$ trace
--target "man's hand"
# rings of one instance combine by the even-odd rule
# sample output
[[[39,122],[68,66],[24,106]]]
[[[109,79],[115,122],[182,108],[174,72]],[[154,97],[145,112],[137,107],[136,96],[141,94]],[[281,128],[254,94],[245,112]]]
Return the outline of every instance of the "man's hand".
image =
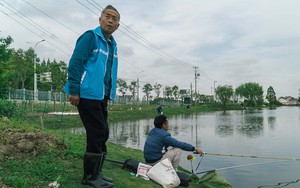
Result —
[[[70,95],[69,98],[70,103],[73,105],[77,106],[79,104],[80,100],[80,99],[79,95]]]
[[[205,153],[199,148],[195,148],[195,153],[203,155]]]

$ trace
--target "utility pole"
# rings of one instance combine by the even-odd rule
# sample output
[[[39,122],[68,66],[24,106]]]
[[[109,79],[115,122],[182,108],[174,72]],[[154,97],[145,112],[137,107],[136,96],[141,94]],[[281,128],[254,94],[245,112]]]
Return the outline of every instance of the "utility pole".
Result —
[[[38,94],[37,85],[37,81],[36,66],[36,59],[34,55],[34,95],[33,93],[34,97],[34,100],[37,101],[38,99]],[[36,52],[36,48],[38,44],[45,41],[45,39],[42,40],[37,42],[36,43],[34,47],[34,53]]]
[[[195,104],[196,104],[197,90],[197,80],[200,75],[200,73],[198,73],[197,69],[200,68],[196,66],[192,67],[195,69],[195,79],[194,77],[195,81]]]
[[[299,92],[298,101],[298,105],[300,101],[300,90],[299,88]]]
[[[137,102],[139,102],[139,73],[141,73],[145,71],[141,71],[137,73]]]
[[[192,83],[190,85],[190,90],[191,100],[193,95],[193,90]]]
[[[139,103],[139,78],[137,78],[137,100]]]
[[[217,81],[214,81],[214,101],[216,101],[216,94],[215,89],[215,85]]]

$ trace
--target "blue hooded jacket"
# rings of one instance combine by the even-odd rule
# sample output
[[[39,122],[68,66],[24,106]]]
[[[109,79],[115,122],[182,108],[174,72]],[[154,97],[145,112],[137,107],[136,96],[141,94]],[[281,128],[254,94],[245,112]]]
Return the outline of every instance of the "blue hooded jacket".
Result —
[[[64,88],[65,92],[71,95],[78,95],[82,98],[94,100],[103,100],[105,93],[105,83],[104,85],[108,57],[109,53],[109,46],[107,40],[103,34],[100,27],[98,27],[92,30],[86,32],[78,38],[74,51],[69,63],[68,72],[68,80]],[[118,59],[117,50],[117,46],[116,42],[112,36],[111,38],[111,44],[113,47],[113,61],[111,71],[111,81],[110,96],[108,96],[111,100],[115,100],[117,81]]]

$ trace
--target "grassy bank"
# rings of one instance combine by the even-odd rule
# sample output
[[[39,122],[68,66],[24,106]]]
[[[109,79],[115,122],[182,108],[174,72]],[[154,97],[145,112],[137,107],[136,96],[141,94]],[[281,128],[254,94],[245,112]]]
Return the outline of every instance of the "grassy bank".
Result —
[[[21,137],[22,140],[29,142],[38,137],[37,135],[43,133],[43,137],[49,138],[42,141],[47,144],[42,146],[41,143],[36,142],[36,147],[29,151],[20,150],[11,150],[9,154],[2,155],[0,161],[0,176],[2,180],[0,182],[0,187],[8,186],[20,188],[39,187],[46,187],[50,182],[57,181],[60,183],[60,187],[73,188],[80,188],[85,186],[81,185],[82,173],[82,158],[85,145],[85,135],[76,135],[60,131],[46,130],[42,131],[26,124],[26,128],[22,128],[14,123],[2,122],[0,126],[1,134],[0,135],[1,143],[12,147],[19,148],[19,143],[15,140],[9,137],[16,138]],[[134,187],[161,187],[161,186],[152,181],[147,181],[139,177],[132,176],[129,171],[123,169],[121,164],[106,162],[104,166],[104,173],[108,176],[113,178],[115,187],[121,188]],[[108,143],[109,152],[107,158],[112,160],[124,162],[127,159],[135,159],[144,162],[142,151],[124,147],[112,143]],[[197,187],[197,182],[193,181],[189,187]],[[32,136],[32,138],[28,138],[28,134]]]
[[[35,113],[28,113],[26,117],[23,117],[16,120],[0,120],[0,187],[8,186],[21,188],[34,187],[46,187],[51,182],[58,181],[62,187],[70,188],[85,187],[81,184],[82,174],[82,158],[85,147],[85,135],[76,135],[63,131],[66,127],[82,126],[78,116],[71,116],[67,117],[48,115],[44,112],[39,112]],[[132,176],[129,171],[122,169],[122,165],[110,162],[106,162],[104,166],[104,173],[108,176],[113,178],[115,187],[119,188],[136,187],[162,187],[152,181],[147,181],[139,177]],[[129,121],[146,118],[153,118],[156,114],[156,106],[137,107],[127,106],[111,106],[109,113],[109,121]],[[124,147],[112,143],[108,143],[109,152],[107,158],[113,160],[125,162],[124,161],[130,158],[144,162],[142,151]],[[188,114],[196,112],[207,111],[224,110],[219,106],[209,106],[203,105],[198,107],[194,107],[187,109],[184,107],[171,107],[163,106],[163,113],[169,116],[179,114]],[[196,179],[193,179],[189,187],[198,187]],[[44,129],[40,127],[42,122]]]
[[[54,129],[60,129],[74,127],[81,127],[82,124],[78,115],[76,116],[49,115],[48,112],[52,112],[54,109],[52,105],[47,105],[47,107],[40,105],[44,108],[36,108],[36,113],[28,113],[24,119],[31,124],[41,126],[41,118],[43,122],[42,124],[47,128]],[[142,119],[153,118],[157,115],[156,108],[159,106],[155,105],[140,106],[138,105],[135,106],[131,105],[109,105],[109,122],[132,121]],[[195,113],[199,112],[220,111],[224,111],[224,106],[217,104],[202,104],[204,105],[193,106],[189,109],[186,108],[186,106],[163,106],[163,113],[168,116],[177,115],[181,114],[182,115]],[[68,105],[65,107],[56,107],[56,110],[61,108],[61,111],[70,111],[77,112],[77,109]],[[225,110],[240,110],[242,109],[240,105],[228,105]]]

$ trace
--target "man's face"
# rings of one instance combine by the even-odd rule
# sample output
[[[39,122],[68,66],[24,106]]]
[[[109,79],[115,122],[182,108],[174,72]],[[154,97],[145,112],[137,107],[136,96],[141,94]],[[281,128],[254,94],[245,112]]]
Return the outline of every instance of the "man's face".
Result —
[[[166,131],[170,130],[169,129],[169,122],[167,121],[163,123],[162,129]]]
[[[109,38],[114,31],[118,28],[119,24],[119,16],[117,12],[111,9],[107,9],[105,13],[103,13],[99,19],[100,26],[104,35],[108,38]]]

